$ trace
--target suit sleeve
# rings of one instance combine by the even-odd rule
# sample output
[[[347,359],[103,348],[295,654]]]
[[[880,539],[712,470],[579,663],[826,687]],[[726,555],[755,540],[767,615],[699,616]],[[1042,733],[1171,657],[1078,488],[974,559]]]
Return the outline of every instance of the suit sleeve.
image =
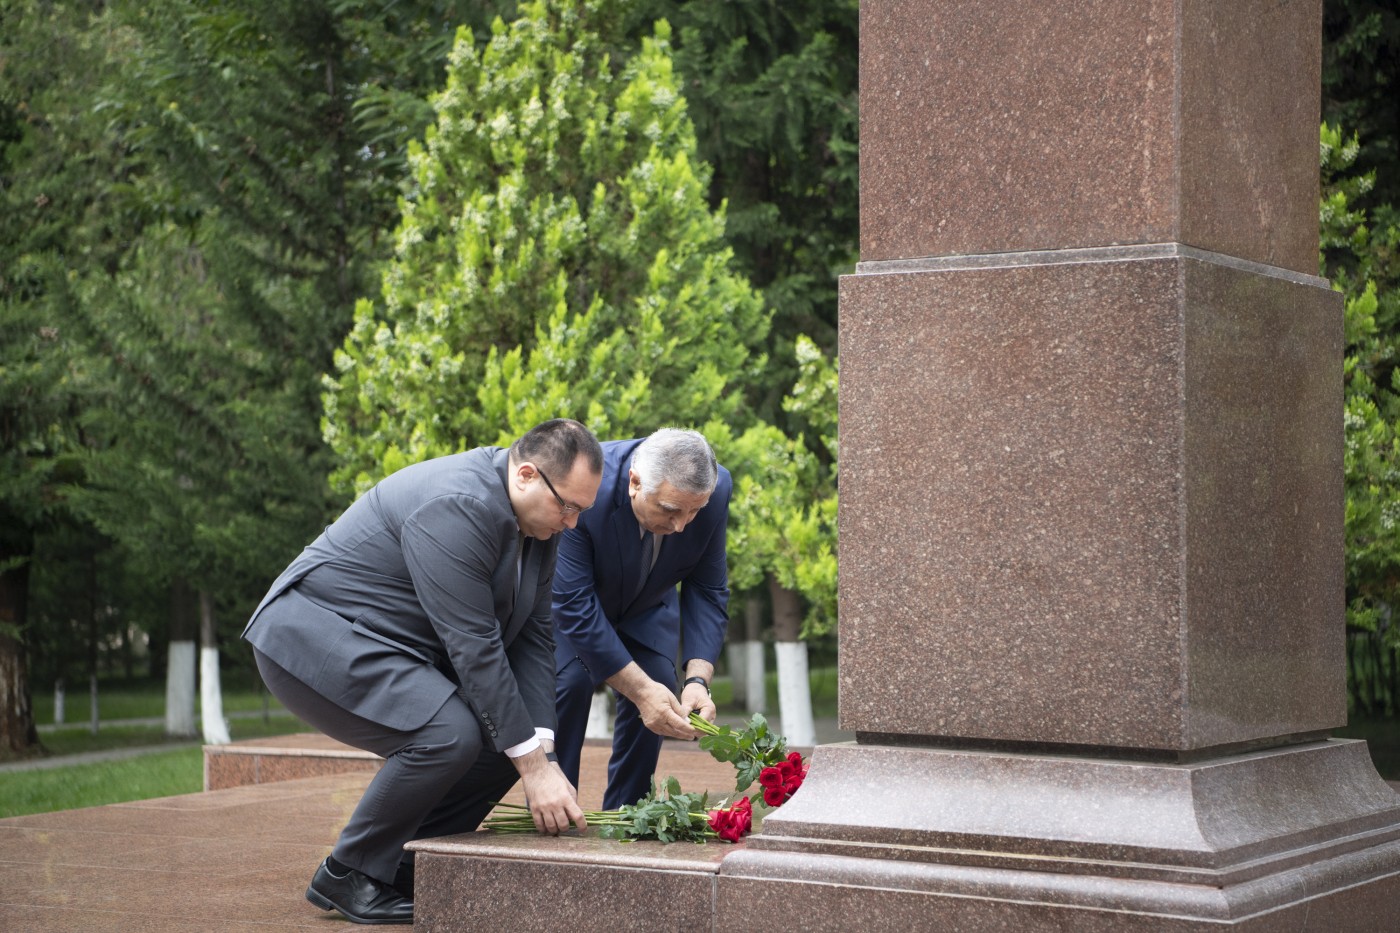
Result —
[[[445,649],[460,682],[459,692],[481,722],[485,742],[498,752],[534,737],[534,723],[502,641],[501,627],[495,615],[492,576],[503,555],[502,542],[493,531],[484,505],[471,496],[457,495],[434,498],[414,512],[401,528],[402,552],[420,602]]]
[[[712,504],[718,504],[723,518],[707,543],[704,554],[689,574],[680,583],[680,608],[683,630],[682,663],[692,659],[702,659],[711,663],[716,662],[723,648],[728,622],[727,545],[727,515],[732,486],[726,472],[712,499]]]
[[[568,641],[588,669],[599,679],[605,679],[617,673],[633,660],[604,611],[596,591],[595,579],[595,548],[591,533],[581,524],[561,534],[553,590],[553,618],[556,631]]]

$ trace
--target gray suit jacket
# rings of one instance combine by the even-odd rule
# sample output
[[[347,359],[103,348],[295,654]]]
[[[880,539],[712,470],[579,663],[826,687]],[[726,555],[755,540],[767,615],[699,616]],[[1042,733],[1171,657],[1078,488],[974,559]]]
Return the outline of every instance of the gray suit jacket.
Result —
[[[499,751],[532,738],[535,727],[555,728],[553,642],[550,603],[557,542],[524,539],[524,560],[518,561],[522,542],[507,493],[507,450],[488,447],[418,463],[392,474],[358,499],[277,578],[242,633],[257,649],[301,681],[354,714],[400,730],[422,727],[455,690],[479,718],[487,745]]]

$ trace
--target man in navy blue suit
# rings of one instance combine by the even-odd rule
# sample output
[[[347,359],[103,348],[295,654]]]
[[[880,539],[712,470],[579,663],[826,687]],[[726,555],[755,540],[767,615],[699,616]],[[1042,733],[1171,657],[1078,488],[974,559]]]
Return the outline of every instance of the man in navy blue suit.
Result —
[[[689,740],[699,735],[686,721],[692,709],[713,722],[716,710],[708,689],[727,629],[726,529],[732,482],[728,471],[718,465],[708,442],[698,432],[664,428],[644,439],[604,442],[604,471],[596,502],[560,539],[552,596],[557,670],[555,749],[563,772],[577,787],[580,757],[592,694],[604,682],[617,692],[617,710],[604,809],[635,803],[649,792],[664,735]],[[677,659],[684,658],[684,684],[677,698]]]

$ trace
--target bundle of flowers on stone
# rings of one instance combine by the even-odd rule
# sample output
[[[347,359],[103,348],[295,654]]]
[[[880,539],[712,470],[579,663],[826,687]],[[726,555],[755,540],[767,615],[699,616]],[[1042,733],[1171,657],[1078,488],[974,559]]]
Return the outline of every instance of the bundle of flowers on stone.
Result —
[[[737,803],[729,807],[716,809],[709,811],[708,825],[720,839],[730,842],[737,842],[752,830],[752,805],[748,797],[741,797]]]
[[[771,808],[779,806],[791,797],[801,785],[807,773],[808,767],[798,752],[792,752],[775,765],[764,767],[760,772],[758,779],[764,803]]]
[[[677,778],[667,777],[659,790],[653,782],[652,792],[633,804],[613,810],[585,811],[584,815],[590,829],[596,829],[601,836],[626,841],[653,839],[661,842],[688,841],[703,842],[710,838],[728,838],[712,825],[707,793],[682,793]],[[527,806],[516,804],[496,803],[494,812],[482,822],[483,827],[497,832],[514,833],[535,832],[535,826]]]
[[[761,714],[755,713],[745,728],[739,731],[709,722],[695,713],[690,713],[690,725],[705,734],[699,741],[700,746],[718,760],[734,764],[736,771],[736,793],[746,792],[756,781],[762,789],[752,797],[752,804],[761,801],[769,808],[777,807],[788,800],[801,786],[809,767],[798,752],[787,752],[785,738],[769,730],[766,720]]]
[[[703,734],[698,744],[717,760],[732,763],[736,770],[735,802],[722,801],[719,806],[709,807],[708,794],[682,794],[677,778],[669,777],[636,803],[613,810],[584,811],[588,825],[603,837],[629,841],[644,839],[703,842],[715,838],[734,843],[752,831],[755,807],[771,809],[787,801],[800,788],[809,768],[798,752],[787,752],[785,738],[769,730],[764,716],[755,713],[743,730],[717,725],[692,712],[688,722]],[[527,806],[497,803],[492,814],[481,824],[484,828],[507,833],[535,832],[535,826]],[[750,797],[744,793],[757,782],[761,789]]]

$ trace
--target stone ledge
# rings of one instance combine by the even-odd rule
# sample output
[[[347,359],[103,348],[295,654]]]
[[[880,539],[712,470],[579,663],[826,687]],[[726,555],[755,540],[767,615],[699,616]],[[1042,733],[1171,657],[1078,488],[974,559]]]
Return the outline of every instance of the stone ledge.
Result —
[[[710,931],[713,927],[720,862],[745,844],[624,842],[573,833],[551,838],[528,834],[518,836],[484,831],[409,843],[416,856],[415,932],[464,930],[464,918],[471,917],[471,929],[540,929],[606,933],[622,930]]]
[[[319,733],[301,733],[245,741],[224,745],[204,745],[204,791],[351,772],[377,771],[384,761],[379,756],[346,745]]]

